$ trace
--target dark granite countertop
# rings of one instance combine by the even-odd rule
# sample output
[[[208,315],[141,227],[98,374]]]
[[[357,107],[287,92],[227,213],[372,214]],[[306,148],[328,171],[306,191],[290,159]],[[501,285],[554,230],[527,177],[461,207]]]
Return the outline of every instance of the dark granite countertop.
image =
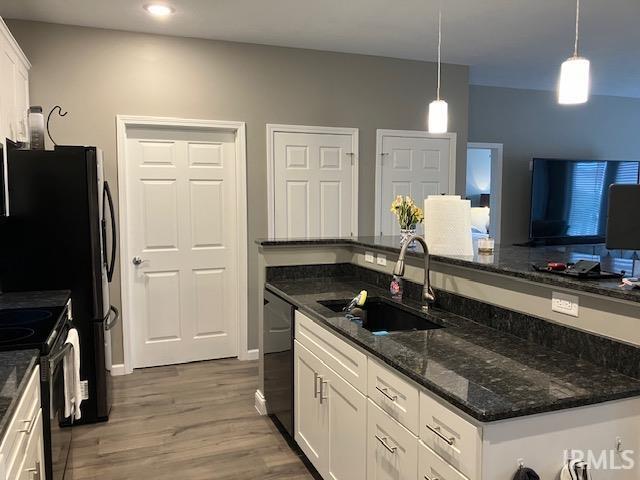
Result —
[[[10,351],[0,352],[0,438],[2,438],[9,423],[19,402],[20,398],[26,387],[32,372],[38,362],[39,356],[39,350],[20,350],[18,351]]]
[[[532,247],[506,246],[497,245],[493,255],[476,254],[471,257],[464,257],[431,255],[432,261],[510,276],[553,286],[557,286],[634,302],[640,302],[640,289],[619,288],[619,280],[584,280],[532,270],[531,263],[544,264],[548,262],[575,262],[579,260],[591,260],[600,261],[604,271],[618,272],[625,270],[627,276],[640,275],[640,259],[632,252],[607,251],[602,245],[587,245]],[[262,239],[255,242],[264,247],[287,246],[313,246],[320,245],[357,246],[376,249],[399,254],[399,237],[383,236],[361,236],[359,237],[319,239]],[[416,252],[410,252],[410,255],[423,257],[419,247]]]
[[[435,330],[392,333],[386,336],[378,336],[316,302],[320,300],[353,298],[362,288],[368,289],[369,297],[390,297],[386,291],[353,278],[330,277],[309,279],[280,280],[267,283],[267,288],[299,308],[304,313],[321,325],[340,334],[474,418],[482,422],[487,422],[593,404],[640,395],[640,380],[635,379],[566,354],[545,348],[456,315],[436,310],[429,311],[426,318],[445,327]],[[401,302],[401,308],[408,308],[421,315],[418,303],[406,299]]]
[[[20,308],[32,308],[51,307],[64,306],[70,298],[71,291],[67,290],[52,290],[48,291],[9,292],[4,293],[0,293],[0,310]]]

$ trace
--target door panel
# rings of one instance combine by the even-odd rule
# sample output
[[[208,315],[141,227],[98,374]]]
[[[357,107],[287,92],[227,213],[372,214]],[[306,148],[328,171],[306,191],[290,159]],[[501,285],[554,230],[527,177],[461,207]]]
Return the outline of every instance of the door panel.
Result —
[[[292,133],[276,132],[273,139],[274,171],[275,237],[323,237],[350,236],[354,230],[353,223],[356,213],[353,209],[355,191],[354,186],[354,171],[352,146],[353,138],[348,134]]]
[[[333,371],[327,368],[327,381],[326,385],[328,400],[328,416],[329,434],[327,460],[328,468],[326,477],[335,480],[364,480],[366,476],[366,437],[367,419],[366,410],[367,406],[366,397],[359,392]]]
[[[294,345],[294,407],[295,429],[295,440],[310,461],[319,472],[325,472],[327,463],[328,420],[327,401],[320,402],[319,384],[323,379],[326,368],[319,359],[295,340]]]
[[[381,235],[400,235],[400,229],[396,218],[389,210],[392,201],[397,195],[411,196],[419,207],[423,208],[423,200],[430,195],[454,193],[449,191],[450,172],[449,159],[455,140],[444,138],[426,137],[422,134],[414,136],[400,133],[396,135],[386,134],[382,137],[380,157],[381,161],[381,173],[378,188],[381,203],[379,225]],[[422,224],[418,228],[419,233],[423,234]]]
[[[401,480],[417,478],[418,456],[418,441],[416,437],[382,410],[369,399],[367,405],[367,480]]]
[[[134,340],[134,367],[140,367],[237,356],[237,286],[236,257],[238,250],[236,235],[236,164],[234,134],[199,129],[175,128],[129,127],[127,131],[127,151],[128,247],[127,258],[141,257],[139,265],[129,264]]]

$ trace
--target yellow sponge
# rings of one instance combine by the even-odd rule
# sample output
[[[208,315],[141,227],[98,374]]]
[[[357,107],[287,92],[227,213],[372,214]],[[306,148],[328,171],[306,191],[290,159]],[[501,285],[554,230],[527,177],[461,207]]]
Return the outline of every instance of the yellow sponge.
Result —
[[[362,290],[358,296],[357,304],[358,306],[362,306],[365,304],[367,297],[367,292],[366,290]]]

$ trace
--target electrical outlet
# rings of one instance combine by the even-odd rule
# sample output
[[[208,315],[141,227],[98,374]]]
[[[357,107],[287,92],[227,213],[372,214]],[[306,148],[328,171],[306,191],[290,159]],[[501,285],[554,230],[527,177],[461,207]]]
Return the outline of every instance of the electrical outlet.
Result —
[[[377,256],[377,264],[381,266],[386,266],[387,263],[386,256],[387,255],[379,254]]]
[[[579,317],[579,297],[576,296],[558,292],[552,292],[552,311],[568,315],[575,317]]]
[[[370,263],[374,263],[374,253],[372,252],[366,251],[365,254],[365,262]]]
[[[88,400],[89,398],[89,389],[88,382],[89,381],[85,380],[80,382],[81,392],[81,396],[82,400]]]

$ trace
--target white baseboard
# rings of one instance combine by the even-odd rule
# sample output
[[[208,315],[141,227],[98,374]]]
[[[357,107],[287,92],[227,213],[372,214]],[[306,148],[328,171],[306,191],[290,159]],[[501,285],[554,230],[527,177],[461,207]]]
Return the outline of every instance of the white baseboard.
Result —
[[[262,415],[267,415],[266,399],[265,398],[263,394],[260,390],[256,390],[254,397],[255,399],[255,407],[259,414]]]
[[[111,372],[111,376],[119,376],[127,374],[124,364],[113,364],[110,371]]]
[[[259,357],[259,349],[252,349],[247,351],[247,360],[257,360]]]

